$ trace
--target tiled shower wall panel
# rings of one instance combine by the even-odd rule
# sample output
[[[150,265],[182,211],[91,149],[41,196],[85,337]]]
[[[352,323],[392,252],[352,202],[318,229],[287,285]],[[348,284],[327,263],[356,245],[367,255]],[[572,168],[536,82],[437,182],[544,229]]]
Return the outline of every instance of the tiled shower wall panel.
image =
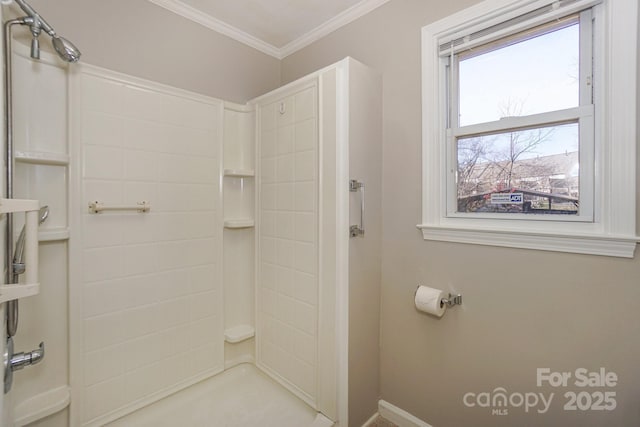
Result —
[[[287,384],[311,404],[316,402],[318,318],[318,228],[318,183],[317,90],[315,85],[260,107],[260,148],[259,229],[258,320],[257,325],[258,349],[257,360],[261,367]]]
[[[81,414],[82,424],[94,424],[177,387],[223,370],[223,315],[220,267],[220,222],[219,169],[221,104],[166,92],[86,73],[81,76],[79,106],[73,109],[80,121],[82,189],[76,208],[82,210],[82,233],[81,293],[82,331],[79,360],[83,361]],[[151,203],[150,213],[122,212],[88,213],[87,202],[98,201],[106,205],[134,205],[143,199]]]

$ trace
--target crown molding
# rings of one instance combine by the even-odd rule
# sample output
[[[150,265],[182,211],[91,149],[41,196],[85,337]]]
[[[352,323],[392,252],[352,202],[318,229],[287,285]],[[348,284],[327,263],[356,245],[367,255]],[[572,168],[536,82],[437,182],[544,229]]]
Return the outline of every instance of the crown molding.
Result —
[[[363,0],[358,3],[300,37],[284,46],[280,50],[281,58],[288,56],[320,39],[334,31],[352,22],[390,1],[391,0]]]
[[[281,59],[281,50],[278,48],[256,37],[237,28],[198,10],[186,4],[179,0],[147,0],[174,13],[199,24],[205,27],[222,34],[271,56]]]
[[[352,22],[386,3],[391,0],[363,0],[312,30],[293,41],[280,48],[266,42],[250,34],[196,9],[179,0],[147,0],[174,13],[206,27],[278,59],[282,59],[309,45],[336,30]]]

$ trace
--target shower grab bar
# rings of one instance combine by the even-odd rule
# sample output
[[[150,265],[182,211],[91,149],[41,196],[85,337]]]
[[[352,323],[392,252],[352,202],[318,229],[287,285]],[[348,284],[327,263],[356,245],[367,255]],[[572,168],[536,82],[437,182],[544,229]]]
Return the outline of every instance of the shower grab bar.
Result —
[[[140,213],[146,213],[150,211],[151,207],[150,202],[146,201],[142,201],[137,203],[137,205],[121,205],[105,206],[103,203],[96,201],[89,203],[89,213],[96,214],[106,211],[129,211],[134,210]]]
[[[355,192],[360,191],[361,196],[360,201],[360,225],[350,225],[350,237],[364,236],[365,230],[364,226],[365,204],[365,184],[356,180],[351,179],[349,183],[349,192]]]

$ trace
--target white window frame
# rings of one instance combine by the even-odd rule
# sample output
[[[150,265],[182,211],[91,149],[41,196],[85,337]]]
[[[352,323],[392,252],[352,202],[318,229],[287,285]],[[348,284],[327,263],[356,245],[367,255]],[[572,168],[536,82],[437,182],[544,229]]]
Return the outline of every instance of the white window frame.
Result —
[[[568,2],[546,15],[545,20],[555,14],[564,15],[593,6],[595,21],[594,57],[598,58],[594,65],[594,118],[593,197],[593,215],[586,222],[584,217],[576,220],[557,220],[550,215],[543,216],[544,220],[524,218],[520,215],[481,217],[474,215],[452,215],[447,212],[450,188],[451,149],[447,148],[446,115],[447,101],[446,79],[441,62],[439,48],[443,41],[457,38],[551,4],[559,4],[554,0],[486,0],[481,3],[422,28],[423,182],[423,217],[420,226],[425,240],[444,241],[633,258],[638,238],[636,234],[636,138],[637,30],[638,10],[637,0],[579,0]],[[479,39],[476,43],[487,42]]]

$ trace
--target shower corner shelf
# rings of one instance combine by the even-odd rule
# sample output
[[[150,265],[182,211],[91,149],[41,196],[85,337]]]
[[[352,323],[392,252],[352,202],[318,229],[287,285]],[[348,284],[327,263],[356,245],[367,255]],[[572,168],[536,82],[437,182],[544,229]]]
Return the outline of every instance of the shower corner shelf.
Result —
[[[68,240],[70,236],[69,228],[65,227],[56,227],[54,228],[44,229],[38,232],[38,238],[39,242],[52,242],[59,241]]]
[[[25,426],[48,416],[56,413],[69,406],[70,400],[70,388],[67,384],[36,395],[32,396],[17,404],[14,410],[14,418],[16,426]]]
[[[27,297],[35,295],[39,293],[40,287],[38,276],[38,242],[37,238],[38,232],[38,213],[40,204],[38,200],[20,199],[8,199],[0,198],[0,213],[25,213],[25,263],[27,266],[24,277],[26,284],[6,284],[0,285],[0,303]]]
[[[224,169],[224,176],[231,177],[254,177],[255,175],[255,171],[251,169]]]
[[[224,333],[225,338],[225,342],[233,344],[241,342],[251,338],[255,336],[255,330],[253,326],[247,325],[238,325],[225,330]]]
[[[15,151],[15,160],[18,162],[33,164],[52,165],[63,166],[69,164],[69,157],[67,154],[32,151]]]
[[[229,219],[224,221],[224,227],[228,229],[236,229],[249,228],[254,227],[255,223],[253,219]]]
[[[27,297],[33,296],[39,294],[40,286],[39,282],[34,284],[22,284],[0,285],[0,303]]]

